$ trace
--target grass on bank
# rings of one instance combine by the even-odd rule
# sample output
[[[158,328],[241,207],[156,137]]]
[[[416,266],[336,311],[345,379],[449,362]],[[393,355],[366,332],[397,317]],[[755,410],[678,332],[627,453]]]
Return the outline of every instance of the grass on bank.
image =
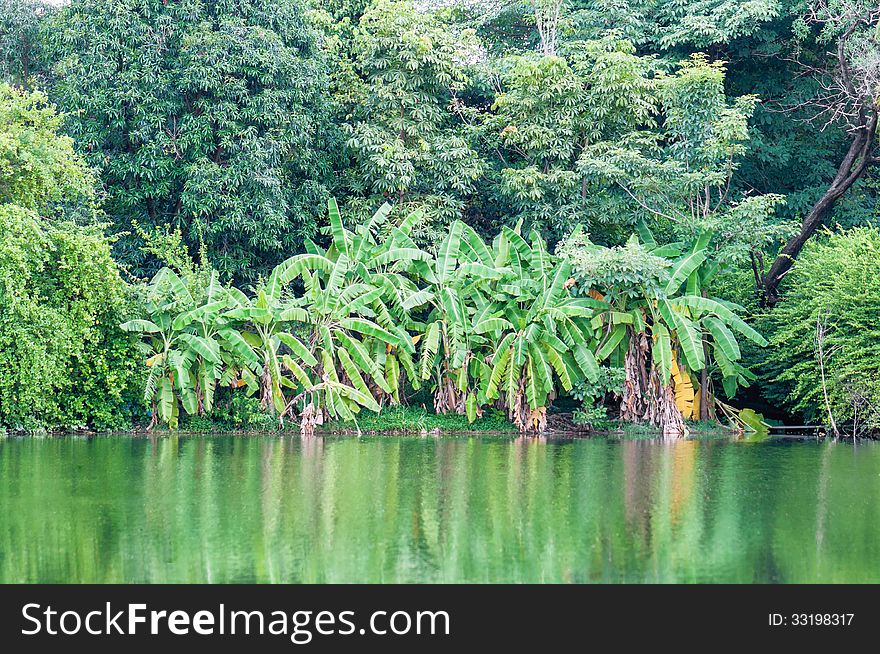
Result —
[[[454,414],[436,414],[421,406],[395,406],[384,408],[379,415],[365,410],[359,414],[357,421],[331,421],[321,426],[319,430],[324,433],[356,433],[359,429],[363,433],[427,434],[434,433],[511,433],[517,431],[515,426],[509,422],[501,411],[494,409],[488,410],[473,423],[468,423],[467,416]],[[210,417],[200,416],[187,416],[181,423],[179,431],[201,433],[266,433],[299,431],[297,422],[285,421],[283,428],[278,418],[261,411],[258,400],[234,393],[227,403],[216,405]]]
[[[453,414],[438,414],[427,411],[424,407],[397,406],[384,409],[380,415],[362,411],[357,423],[345,421],[332,421],[323,425],[320,432],[347,432],[360,430],[367,433],[391,433],[414,434],[482,432],[501,433],[512,433],[518,430],[499,410],[491,409],[484,412],[483,416],[470,423],[465,415]]]

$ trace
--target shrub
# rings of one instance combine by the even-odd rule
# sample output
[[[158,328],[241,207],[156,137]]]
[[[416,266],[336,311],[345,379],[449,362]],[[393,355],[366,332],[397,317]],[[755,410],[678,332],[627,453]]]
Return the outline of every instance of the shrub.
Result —
[[[880,256],[880,229],[860,228],[829,235],[825,241],[810,243],[788,276],[784,297],[766,319],[771,346],[762,367],[763,378],[768,384],[763,393],[767,398],[802,414],[809,421],[827,422],[816,344],[817,322],[826,329],[825,353],[830,353],[825,362],[829,398],[835,419],[839,422],[852,421],[858,411],[864,426],[874,430],[880,428],[880,323],[880,278],[877,274],[877,263]]]
[[[605,429],[610,427],[612,422],[608,414],[607,403],[608,396],[618,399],[622,393],[625,379],[625,372],[622,368],[601,366],[598,380],[592,381],[585,379],[574,387],[572,396],[581,402],[580,408],[573,413],[574,424],[583,425],[593,429]]]
[[[138,410],[135,392],[138,366],[135,346],[117,325],[131,313],[133,300],[129,288],[121,279],[98,219],[94,178],[74,152],[70,138],[58,135],[61,119],[44,95],[0,85],[0,425],[27,430],[72,427],[112,429],[125,427]]]
[[[213,411],[209,416],[187,416],[183,423],[183,429],[190,431],[211,432],[243,431],[262,432],[272,432],[280,430],[280,424],[278,418],[264,411],[258,397],[248,397],[244,392],[221,386],[218,390]]]
[[[98,227],[80,227],[70,223],[51,224],[30,210],[10,204],[0,206],[0,423],[15,429],[86,427],[101,429],[124,428],[139,409],[137,383],[139,364],[135,347],[117,326],[130,310],[132,300],[112,258],[109,244]]]

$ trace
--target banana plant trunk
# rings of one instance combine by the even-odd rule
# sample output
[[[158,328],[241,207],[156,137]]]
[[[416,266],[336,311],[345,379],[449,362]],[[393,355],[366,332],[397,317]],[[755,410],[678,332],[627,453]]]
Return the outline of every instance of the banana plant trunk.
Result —
[[[625,380],[621,402],[620,419],[626,422],[638,423],[642,421],[647,412],[647,355],[649,351],[649,345],[645,333],[630,333],[629,346],[624,361]]]
[[[451,412],[461,415],[466,415],[466,393],[462,393],[458,388],[455,376],[444,366],[444,371],[440,374],[440,378],[434,396],[434,404],[435,412],[439,414],[445,414]]]
[[[264,360],[263,371],[261,377],[260,394],[261,392],[261,408],[264,410],[271,410],[274,406],[272,390],[272,380],[268,358],[267,356]]]
[[[651,353],[650,340],[644,332],[632,333],[624,363],[625,377],[620,416],[622,420],[634,423],[646,423],[661,429],[665,438],[678,438],[686,434],[686,428],[681,414],[675,402],[675,395],[671,384],[664,383],[657,369],[649,364]]]

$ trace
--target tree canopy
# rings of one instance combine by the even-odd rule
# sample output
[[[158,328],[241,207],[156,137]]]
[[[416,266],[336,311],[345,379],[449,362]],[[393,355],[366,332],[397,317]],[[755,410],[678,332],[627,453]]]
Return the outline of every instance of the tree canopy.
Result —
[[[684,420],[734,414],[747,382],[758,382],[747,401],[770,399],[807,414],[804,396],[787,392],[782,374],[752,376],[782,343],[783,324],[766,318],[789,292],[814,313],[797,271],[800,256],[850,230],[877,226],[880,9],[870,0],[656,0],[434,0],[331,0],[328,4],[301,0],[72,0],[60,6],[0,0],[2,71],[0,181],[9,224],[49,230],[79,227],[111,247],[122,277],[142,294],[141,316],[126,322],[151,352],[145,400],[165,422],[211,411],[215,389],[247,387],[267,411],[283,417],[312,406],[310,420],[350,415],[429,392],[436,410],[477,414],[492,405],[522,426],[543,424],[541,412],[559,394],[574,393],[619,406],[620,415],[674,427],[673,404]],[[770,347],[747,326],[755,319],[767,327]],[[509,387],[505,394],[490,383],[497,367]],[[503,344],[515,364],[488,353]],[[853,245],[872,241],[854,230]],[[649,405],[631,399],[638,388]]]

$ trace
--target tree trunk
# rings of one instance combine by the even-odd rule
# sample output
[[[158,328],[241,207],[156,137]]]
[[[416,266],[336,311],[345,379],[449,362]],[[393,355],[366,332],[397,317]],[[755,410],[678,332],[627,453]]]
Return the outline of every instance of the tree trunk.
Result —
[[[675,402],[675,395],[671,384],[664,385],[656,368],[651,370],[650,379],[650,390],[649,405],[652,410],[649,420],[650,424],[660,428],[665,439],[678,439],[688,434],[682,416]]]
[[[768,271],[763,277],[763,293],[765,305],[773,306],[779,299],[778,287],[783,277],[791,268],[796,258],[806,243],[824,222],[836,202],[863,174],[870,164],[877,162],[872,153],[878,122],[878,113],[875,108],[870,114],[864,125],[855,132],[850,147],[829,187],[803,220],[800,230],[782,249]]]
[[[638,333],[630,335],[629,347],[624,360],[625,381],[621,401],[620,417],[623,421],[636,423],[642,421],[647,411],[647,388],[648,384],[646,366],[648,347],[648,341],[644,334]]]
[[[671,384],[664,384],[657,369],[650,365],[650,340],[644,332],[631,335],[630,343],[624,362],[625,380],[621,403],[620,419],[634,423],[646,423],[661,429],[665,438],[680,438],[687,433],[681,414],[675,402],[675,395]]]

